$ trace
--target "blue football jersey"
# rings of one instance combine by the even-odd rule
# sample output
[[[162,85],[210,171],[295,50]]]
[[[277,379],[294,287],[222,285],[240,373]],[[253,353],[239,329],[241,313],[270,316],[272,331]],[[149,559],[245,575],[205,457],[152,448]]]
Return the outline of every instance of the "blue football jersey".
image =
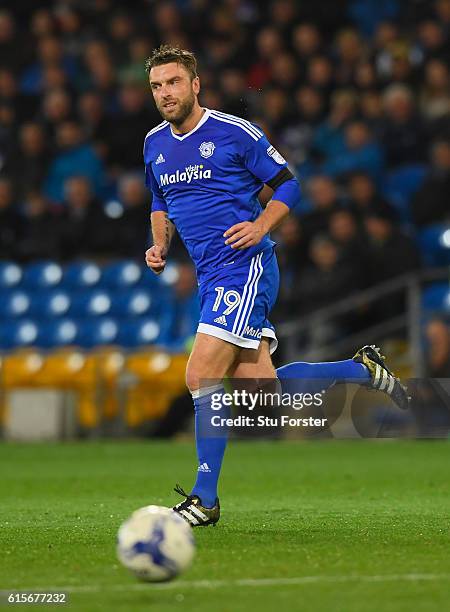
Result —
[[[255,220],[263,211],[257,196],[263,185],[275,177],[287,164],[258,127],[248,121],[218,111],[206,109],[203,116],[193,130],[183,135],[175,134],[166,120],[147,133],[144,144],[144,155],[146,183],[153,193],[152,211],[167,211],[169,219],[173,222],[195,265],[199,283],[208,280],[225,267],[243,264],[260,252],[273,247],[274,243],[266,235],[258,245],[242,250],[236,250],[225,244],[224,232],[236,223]]]

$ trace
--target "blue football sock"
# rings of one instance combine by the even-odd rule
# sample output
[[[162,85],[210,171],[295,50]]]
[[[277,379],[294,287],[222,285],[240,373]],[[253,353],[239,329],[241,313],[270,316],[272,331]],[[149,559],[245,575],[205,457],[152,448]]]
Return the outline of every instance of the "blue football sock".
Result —
[[[197,479],[191,493],[199,496],[204,507],[214,507],[217,496],[217,485],[227,441],[228,435],[226,426],[213,426],[211,421],[212,417],[228,418],[230,414],[230,408],[222,405],[220,398],[224,390],[220,387],[213,390],[207,389],[193,394],[195,413],[195,428],[198,465]],[[212,402],[216,403],[213,410]]]
[[[282,383],[283,389],[287,386],[295,388],[295,392],[314,393],[320,391],[325,391],[335,384],[344,383],[350,383],[363,384],[371,379],[367,368],[362,364],[356,362],[352,359],[342,361],[313,363],[301,362],[295,362],[282,366],[276,370],[277,376]]]

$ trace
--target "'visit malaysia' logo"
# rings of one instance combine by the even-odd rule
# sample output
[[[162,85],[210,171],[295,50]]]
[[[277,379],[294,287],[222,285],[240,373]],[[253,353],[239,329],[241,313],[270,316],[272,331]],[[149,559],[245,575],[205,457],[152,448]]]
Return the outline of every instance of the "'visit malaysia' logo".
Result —
[[[211,179],[211,169],[205,169],[202,163],[188,166],[182,171],[178,170],[174,173],[171,174],[167,173],[160,175],[160,183],[161,187],[171,184],[174,184],[183,182],[190,183],[194,180]]]

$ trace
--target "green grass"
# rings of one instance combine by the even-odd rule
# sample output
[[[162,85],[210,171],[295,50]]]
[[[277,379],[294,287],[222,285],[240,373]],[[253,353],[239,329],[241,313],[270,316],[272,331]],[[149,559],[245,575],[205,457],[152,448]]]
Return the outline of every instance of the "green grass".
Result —
[[[171,490],[176,481],[189,488],[195,463],[193,444],[146,442],[0,445],[0,590],[69,588],[69,604],[61,609],[137,612],[143,610],[167,611],[186,610],[224,612],[287,610],[367,611],[438,610],[448,607],[450,583],[450,519],[449,446],[447,442],[375,442],[234,443],[228,448],[221,486],[223,516],[217,527],[195,531],[198,549],[194,566],[177,581],[161,586],[139,584],[115,560],[116,529],[132,510],[150,503],[169,505],[179,500]],[[246,579],[271,579],[266,583],[248,583]],[[295,579],[274,584],[270,580]],[[207,586],[201,580],[213,581]]]

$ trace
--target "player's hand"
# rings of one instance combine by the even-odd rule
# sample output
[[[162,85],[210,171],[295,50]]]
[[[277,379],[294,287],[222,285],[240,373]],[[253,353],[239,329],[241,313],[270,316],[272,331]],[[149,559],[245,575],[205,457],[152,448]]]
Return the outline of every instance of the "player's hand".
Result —
[[[146,251],[145,256],[145,260],[147,265],[155,274],[159,275],[164,270],[166,263],[166,253],[162,246],[154,245]]]
[[[226,245],[230,245],[232,249],[242,250],[258,244],[265,235],[263,230],[258,225],[253,222],[245,221],[231,226],[224,234]]]

